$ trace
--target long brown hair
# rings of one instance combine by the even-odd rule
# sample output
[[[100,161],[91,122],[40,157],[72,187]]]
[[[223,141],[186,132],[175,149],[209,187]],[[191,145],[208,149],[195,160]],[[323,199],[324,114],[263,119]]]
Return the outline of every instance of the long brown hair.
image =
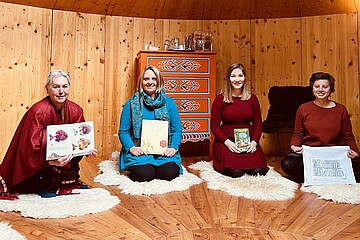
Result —
[[[224,97],[224,102],[228,103],[233,102],[232,92],[232,88],[230,80],[230,77],[233,70],[238,69],[242,70],[242,71],[244,75],[245,79],[242,90],[241,99],[241,100],[245,101],[249,99],[251,95],[251,92],[250,92],[246,83],[246,73],[245,69],[243,65],[239,63],[234,63],[229,66],[225,80],[225,84],[221,92],[221,93]]]

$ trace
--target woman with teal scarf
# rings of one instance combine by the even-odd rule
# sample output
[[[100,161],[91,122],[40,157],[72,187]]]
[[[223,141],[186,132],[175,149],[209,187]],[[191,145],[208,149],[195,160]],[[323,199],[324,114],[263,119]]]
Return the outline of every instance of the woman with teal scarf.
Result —
[[[134,181],[142,182],[146,181],[150,181],[154,179],[172,180],[182,174],[181,159],[180,155],[178,151],[182,138],[182,128],[177,107],[173,99],[167,96],[164,91],[164,81],[158,69],[153,66],[147,66],[141,73],[136,92],[125,104],[121,114],[120,124],[120,128],[118,133],[122,148],[119,161],[119,170],[126,170],[130,172],[129,177]],[[140,146],[142,119],[168,121],[169,133],[168,145],[165,149],[162,155],[147,154]]]

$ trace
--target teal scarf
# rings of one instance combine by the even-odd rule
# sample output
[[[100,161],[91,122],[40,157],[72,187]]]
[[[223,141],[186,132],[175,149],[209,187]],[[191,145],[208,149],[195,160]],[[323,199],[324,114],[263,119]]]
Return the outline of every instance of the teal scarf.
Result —
[[[154,110],[155,116],[155,120],[159,120],[168,121],[169,119],[169,115],[168,111],[166,107],[166,95],[164,91],[162,91],[156,95],[155,99],[153,99],[144,92],[142,93],[136,92],[130,101],[131,109],[132,126],[133,132],[133,140],[136,146],[140,146],[141,127],[143,118],[143,104],[150,110]]]

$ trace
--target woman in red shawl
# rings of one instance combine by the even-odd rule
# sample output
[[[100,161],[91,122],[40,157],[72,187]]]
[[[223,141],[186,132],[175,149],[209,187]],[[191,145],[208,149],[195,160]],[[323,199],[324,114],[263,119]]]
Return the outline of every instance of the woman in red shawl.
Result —
[[[46,149],[46,130],[48,125],[67,124],[81,122],[85,121],[82,108],[78,105],[68,99],[70,88],[70,77],[68,72],[60,71],[51,71],[48,76],[45,85],[48,96],[33,105],[25,114],[19,124],[0,167],[0,199],[8,199],[14,196],[12,193],[37,193],[43,197],[53,197],[58,195],[71,193],[73,189],[84,187],[79,180],[79,163],[83,156],[74,157],[70,154],[54,160],[46,161],[45,157]],[[96,155],[97,149],[91,151],[90,156]]]

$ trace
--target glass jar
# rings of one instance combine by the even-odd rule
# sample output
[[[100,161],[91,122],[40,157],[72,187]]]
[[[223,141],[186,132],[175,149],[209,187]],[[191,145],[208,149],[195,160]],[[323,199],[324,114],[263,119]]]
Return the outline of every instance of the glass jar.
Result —
[[[211,32],[210,31],[206,31],[208,32],[205,32],[204,37],[204,51],[207,51],[212,52],[213,44],[213,36]]]
[[[195,30],[193,33],[194,49],[196,51],[203,51],[204,49],[204,35],[203,31],[199,30]]]

